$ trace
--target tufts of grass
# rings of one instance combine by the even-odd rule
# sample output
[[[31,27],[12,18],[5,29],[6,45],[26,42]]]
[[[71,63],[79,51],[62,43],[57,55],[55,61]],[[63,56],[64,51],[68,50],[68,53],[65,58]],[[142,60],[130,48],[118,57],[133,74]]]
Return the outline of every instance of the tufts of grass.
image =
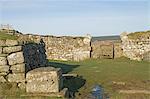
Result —
[[[128,34],[128,37],[131,39],[135,40],[140,39],[138,40],[143,39],[150,39],[150,31],[146,31],[144,32],[137,32]]]
[[[16,40],[17,38],[18,37],[13,35],[7,34],[5,32],[1,32],[0,30],[0,40],[5,40],[7,39]]]

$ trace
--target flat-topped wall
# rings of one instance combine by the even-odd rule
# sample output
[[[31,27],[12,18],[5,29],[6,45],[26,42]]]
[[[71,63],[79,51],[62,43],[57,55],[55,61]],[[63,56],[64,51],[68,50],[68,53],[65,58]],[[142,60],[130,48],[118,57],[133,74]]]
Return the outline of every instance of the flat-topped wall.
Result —
[[[145,53],[148,53],[150,50],[150,38],[144,39],[129,39],[127,35],[123,35],[121,36],[122,44],[123,52],[124,56],[125,56],[131,59],[132,60],[140,60],[138,61],[143,60],[144,60],[144,58],[145,56],[146,58]]]
[[[65,61],[69,60],[78,61],[88,59],[90,58],[91,47],[90,42],[91,44],[91,38],[89,37],[74,37],[64,36],[60,37],[52,36],[48,36],[32,35],[19,35],[19,39],[17,40],[21,41],[21,40],[25,42],[26,41],[31,41],[36,42],[36,43],[41,41],[41,40],[45,43],[45,47],[47,58],[47,59],[58,60],[67,60]]]

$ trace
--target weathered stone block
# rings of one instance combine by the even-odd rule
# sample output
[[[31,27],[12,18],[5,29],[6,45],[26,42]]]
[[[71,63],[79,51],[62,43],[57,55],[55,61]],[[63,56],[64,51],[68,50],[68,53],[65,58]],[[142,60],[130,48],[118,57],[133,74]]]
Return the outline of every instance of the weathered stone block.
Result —
[[[23,52],[16,52],[18,53],[13,53],[8,56],[7,58],[9,65],[13,65],[23,63],[24,61],[24,59]]]
[[[27,80],[26,88],[26,92],[31,93],[44,93],[59,92],[60,90],[61,87],[62,89],[62,84],[61,79],[62,81],[61,77],[62,77],[61,69],[57,69],[52,67],[40,67],[42,68],[38,68],[28,72],[26,75],[26,82]]]
[[[3,49],[3,53],[7,53],[7,54],[20,51],[22,50],[22,46],[14,46],[12,47],[4,47]]]
[[[8,74],[7,72],[0,72],[0,76],[4,76]]]
[[[16,40],[11,40],[7,39],[6,41],[6,45],[9,46],[13,46],[18,45],[18,41]]]
[[[6,57],[0,57],[0,66],[8,64],[7,63]]]
[[[0,40],[0,46],[6,46],[6,41],[4,40]]]
[[[10,71],[11,69],[13,73],[21,72],[25,72],[25,64],[18,64],[17,65],[13,65],[10,67]]]
[[[9,70],[9,66],[7,65],[3,65],[5,66],[0,66],[0,72],[7,72],[8,74]]]
[[[14,74],[9,74],[7,77],[8,81],[11,82],[17,82],[17,83],[21,82],[25,82],[25,73],[12,73]]]
[[[4,83],[5,81],[6,83],[6,79],[2,76],[0,76],[0,82]]]
[[[20,82],[22,83],[18,83],[18,87],[21,89],[25,89],[26,87],[26,86],[25,82]]]
[[[114,58],[118,58],[123,56],[123,51],[121,45],[121,43],[114,43]]]

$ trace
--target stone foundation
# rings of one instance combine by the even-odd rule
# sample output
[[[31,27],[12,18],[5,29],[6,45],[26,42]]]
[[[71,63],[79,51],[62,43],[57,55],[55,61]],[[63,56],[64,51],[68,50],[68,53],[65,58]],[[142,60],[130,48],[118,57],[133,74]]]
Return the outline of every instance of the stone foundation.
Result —
[[[62,80],[61,76],[62,78],[62,73],[60,69],[56,69],[51,67],[40,67],[42,68],[38,68],[28,72],[26,75],[26,79],[27,83],[26,88],[26,92],[31,93],[45,93],[60,92],[60,91],[62,88],[62,81],[60,80]]]

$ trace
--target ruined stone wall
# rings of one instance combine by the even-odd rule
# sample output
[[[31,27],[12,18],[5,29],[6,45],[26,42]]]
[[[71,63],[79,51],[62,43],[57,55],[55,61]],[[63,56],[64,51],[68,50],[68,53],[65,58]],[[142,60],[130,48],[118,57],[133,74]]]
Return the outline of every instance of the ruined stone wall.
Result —
[[[105,58],[109,59],[118,58],[123,56],[121,45],[121,43],[120,42],[112,41],[95,41],[91,43],[92,49],[91,53],[91,57],[97,59],[101,59]]]
[[[144,57],[147,57],[145,56],[146,54],[144,53],[148,53],[150,50],[150,38],[142,39],[129,39],[127,34],[122,34],[121,36],[122,44],[123,52],[124,56],[125,56],[131,59],[132,60],[140,60],[138,61],[145,59]]]
[[[52,36],[48,36],[32,35],[19,35],[19,39],[17,40],[24,42],[29,41],[37,43],[41,41],[41,40],[45,43],[45,47],[47,58],[47,59],[58,60],[65,60],[65,61],[69,60],[78,61],[88,59],[90,58],[90,54],[91,48],[90,44],[91,40],[91,37],[74,37],[64,36],[60,37]]]
[[[18,44],[20,43],[16,40],[0,40],[0,82],[4,82],[17,83],[18,87],[21,87],[25,85],[25,74],[26,72],[38,67],[45,66],[47,63],[46,57],[44,49],[44,45],[42,43],[36,44]]]

